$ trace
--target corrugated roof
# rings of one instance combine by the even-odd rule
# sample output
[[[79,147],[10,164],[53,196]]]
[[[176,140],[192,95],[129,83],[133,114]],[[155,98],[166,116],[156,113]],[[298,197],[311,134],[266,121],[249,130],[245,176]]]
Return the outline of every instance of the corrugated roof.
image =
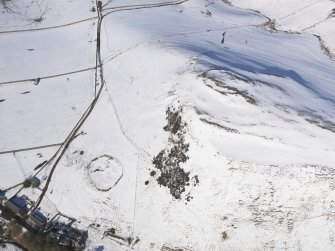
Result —
[[[27,202],[23,199],[20,197],[15,196],[13,197],[9,200],[17,206],[24,209],[27,209]]]
[[[37,177],[35,176],[31,178],[31,181],[39,182],[40,184],[41,180]]]
[[[35,211],[32,215],[37,219],[42,222],[47,223],[47,219],[48,220],[46,216],[44,216],[41,212],[37,210],[38,211]]]

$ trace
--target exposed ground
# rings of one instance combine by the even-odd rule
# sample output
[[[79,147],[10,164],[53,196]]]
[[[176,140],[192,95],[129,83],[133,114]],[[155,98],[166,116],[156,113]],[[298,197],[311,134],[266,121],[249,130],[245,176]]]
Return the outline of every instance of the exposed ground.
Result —
[[[168,141],[169,143],[164,150],[160,151],[158,155],[154,157],[153,161],[154,167],[160,171],[158,175],[157,180],[158,184],[168,188],[172,196],[176,199],[181,199],[182,195],[190,185],[191,181],[190,173],[185,171],[181,166],[184,163],[190,158],[187,156],[189,149],[189,143],[185,143],[185,135],[187,132],[187,123],[183,121],[182,116],[183,111],[182,107],[177,107],[169,106],[166,111],[166,115],[167,125],[163,129],[169,133],[169,137]],[[186,198],[188,200],[191,198],[189,194]]]

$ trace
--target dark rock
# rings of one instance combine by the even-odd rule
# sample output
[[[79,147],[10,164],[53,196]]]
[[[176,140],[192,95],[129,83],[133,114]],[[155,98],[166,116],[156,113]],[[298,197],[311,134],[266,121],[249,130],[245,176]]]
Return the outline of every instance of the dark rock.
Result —
[[[181,116],[182,108],[180,107],[177,109],[173,107],[168,107],[166,113],[167,125],[163,129],[166,131],[170,132],[169,141],[170,142],[166,148],[158,153],[158,155],[153,158],[153,163],[158,170],[160,170],[160,175],[157,179],[158,184],[165,187],[169,188],[171,195],[176,199],[181,199],[181,195],[185,192],[185,187],[189,185],[190,177],[190,173],[181,168],[181,164],[186,162],[189,158],[186,153],[189,151],[189,144],[185,142],[185,136],[186,132],[185,128],[187,124],[183,121]],[[153,176],[157,173],[153,171],[149,174]]]

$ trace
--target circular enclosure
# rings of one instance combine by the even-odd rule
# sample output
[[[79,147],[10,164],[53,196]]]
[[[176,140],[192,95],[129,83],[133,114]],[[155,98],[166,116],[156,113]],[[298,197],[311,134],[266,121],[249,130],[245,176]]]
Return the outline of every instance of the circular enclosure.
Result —
[[[123,169],[121,163],[117,160],[111,156],[104,155],[97,158],[93,159],[91,163],[88,168],[88,174],[90,181],[97,190],[104,191],[108,191],[115,186],[119,182],[123,175]]]

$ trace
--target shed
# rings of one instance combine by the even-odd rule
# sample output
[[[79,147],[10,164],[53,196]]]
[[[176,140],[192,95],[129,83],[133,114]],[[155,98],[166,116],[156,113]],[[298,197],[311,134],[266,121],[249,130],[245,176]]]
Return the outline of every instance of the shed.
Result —
[[[9,209],[14,213],[19,216],[23,216],[27,214],[28,210],[28,206],[27,201],[22,198],[17,196],[13,196],[13,197],[9,199],[9,200],[5,202],[5,206]]]
[[[24,182],[24,187],[28,188],[28,187],[32,186],[33,187],[39,187],[40,183],[41,185],[41,181],[38,177],[34,176],[31,176],[27,178]]]
[[[38,210],[34,212],[33,212],[29,217],[27,221],[33,227],[38,229],[43,227],[47,224],[48,220],[48,218],[39,211]]]
[[[103,2],[99,1],[98,0],[97,5],[98,10],[101,10],[102,8],[102,3]]]
[[[37,177],[35,176],[30,179],[30,184],[31,182],[32,187],[39,187],[41,183],[41,180]]]

